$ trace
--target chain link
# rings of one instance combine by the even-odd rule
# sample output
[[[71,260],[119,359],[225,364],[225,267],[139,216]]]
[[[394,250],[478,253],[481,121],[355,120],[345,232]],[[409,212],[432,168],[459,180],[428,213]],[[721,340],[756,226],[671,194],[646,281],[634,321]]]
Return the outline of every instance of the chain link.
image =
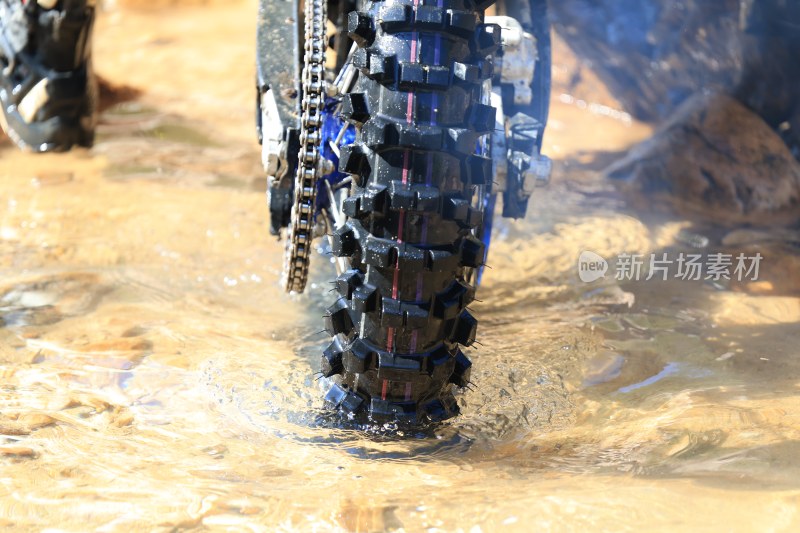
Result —
[[[320,151],[325,82],[326,14],[327,0],[305,0],[305,42],[304,65],[302,73],[302,85],[300,149],[294,191],[294,197],[284,262],[284,286],[287,292],[303,292],[307,281],[315,218],[317,183],[320,176]]]

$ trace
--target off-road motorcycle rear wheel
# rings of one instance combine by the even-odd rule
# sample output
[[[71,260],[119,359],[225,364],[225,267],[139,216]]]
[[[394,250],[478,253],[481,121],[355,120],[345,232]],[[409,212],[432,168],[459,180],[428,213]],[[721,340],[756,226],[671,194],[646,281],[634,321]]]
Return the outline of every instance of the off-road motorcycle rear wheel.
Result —
[[[542,169],[535,165],[548,108],[540,104],[549,94],[549,75],[524,69],[523,85],[506,87],[494,64],[503,54],[503,39],[535,42],[530,33],[507,16],[497,20],[517,31],[486,21],[484,11],[494,0],[389,0],[362,3],[348,13],[344,30],[354,46],[325,91],[331,101],[326,108],[310,85],[309,50],[319,53],[319,19],[320,4],[307,5],[305,30],[296,40],[305,44],[305,65],[298,97],[296,130],[284,127],[280,137],[266,130],[286,103],[276,86],[260,81],[259,129],[266,143],[264,160],[271,177],[270,185],[273,228],[289,225],[289,239],[296,238],[298,226],[311,235],[311,223],[302,219],[320,195],[329,201],[316,211],[316,217],[330,215],[330,246],[341,270],[334,284],[339,296],[325,315],[325,329],[333,339],[322,355],[321,374],[328,379],[327,403],[344,412],[374,420],[439,421],[459,413],[452,390],[469,385],[471,364],[460,348],[474,344],[477,322],[467,307],[474,300],[477,281],[485,258],[495,194],[510,195],[503,208],[514,216],[523,215],[531,182]],[[307,268],[289,242],[287,289],[303,289]],[[335,139],[327,139],[323,123],[327,109],[338,115]],[[507,108],[530,107],[529,119],[497,115],[505,100]],[[323,168],[327,142],[332,145],[339,172]],[[540,53],[545,49],[549,62],[549,40],[538,39]],[[314,173],[328,176],[315,184],[305,179]],[[296,160],[289,160],[293,141],[300,146]],[[520,69],[509,52],[504,67]],[[501,150],[500,165],[492,157],[492,145]],[[302,237],[302,253],[308,256],[309,237]],[[286,202],[292,196],[294,205],[287,222]],[[334,43],[337,50],[347,49],[340,40]],[[532,0],[531,5],[547,6],[544,1]],[[501,83],[492,92],[492,78]],[[512,11],[500,5],[501,15]]]

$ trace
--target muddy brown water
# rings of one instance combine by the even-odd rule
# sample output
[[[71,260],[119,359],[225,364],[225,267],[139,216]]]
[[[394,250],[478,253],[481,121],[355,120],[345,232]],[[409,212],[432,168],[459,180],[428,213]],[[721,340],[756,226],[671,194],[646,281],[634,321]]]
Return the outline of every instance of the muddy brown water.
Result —
[[[613,99],[590,79],[577,88],[565,86],[576,66],[560,44],[548,152],[559,161],[555,182],[538,196],[525,222],[498,221],[484,284],[475,307],[483,345],[472,349],[475,389],[458,395],[463,415],[429,434],[382,437],[319,422],[321,386],[313,377],[324,338],[317,336],[333,269],[324,256],[314,257],[314,279],[306,295],[289,297],[277,287],[282,246],[269,235],[258,149],[252,138],[253,2],[230,6],[103,13],[97,31],[97,68],[107,80],[143,91],[139,99],[114,105],[103,116],[96,148],[63,155],[34,156],[16,152],[6,141],[0,148],[0,527],[8,530],[107,531],[211,530],[472,531],[592,530],[797,531],[800,525],[800,308],[796,233],[704,227],[676,218],[637,215],[586,165],[603,152],[622,150],[650,132],[615,109]],[[577,257],[585,249],[610,258],[620,253],[691,252],[708,240],[707,249],[764,254],[761,280],[743,283],[664,281],[617,282],[612,275],[588,285],[577,278]]]

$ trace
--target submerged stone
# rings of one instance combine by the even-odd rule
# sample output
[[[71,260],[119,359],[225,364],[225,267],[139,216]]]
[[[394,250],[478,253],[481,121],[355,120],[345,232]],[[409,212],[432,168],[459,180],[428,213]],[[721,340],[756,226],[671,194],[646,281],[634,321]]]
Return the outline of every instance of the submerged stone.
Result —
[[[662,200],[670,201],[675,207],[704,210],[704,215],[718,219],[732,219],[796,209],[800,201],[800,165],[779,136],[757,115],[733,98],[720,93],[693,96],[648,140],[637,146],[624,157],[606,170],[607,175],[620,181],[629,192],[645,193],[647,205],[656,205]]]

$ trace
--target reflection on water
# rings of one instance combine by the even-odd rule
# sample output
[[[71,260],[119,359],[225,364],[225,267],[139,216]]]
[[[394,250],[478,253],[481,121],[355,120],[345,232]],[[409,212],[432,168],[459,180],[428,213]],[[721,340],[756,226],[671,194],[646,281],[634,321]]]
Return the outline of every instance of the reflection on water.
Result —
[[[246,3],[232,8],[105,16],[99,27],[98,65],[103,75],[147,90],[138,101],[119,104],[105,113],[96,149],[36,158],[0,146],[0,527],[30,529],[57,526],[67,531],[199,528],[263,531],[279,529],[526,531],[537,529],[797,530],[800,525],[800,346],[797,241],[791,234],[769,240],[675,220],[648,220],[626,211],[622,200],[582,164],[581,141],[570,134],[571,124],[603,128],[612,149],[631,142],[647,128],[556,101],[548,140],[564,157],[552,187],[537,197],[535,213],[523,222],[500,221],[476,312],[481,320],[481,346],[472,351],[475,388],[458,396],[464,414],[445,426],[412,430],[352,431],[323,412],[315,372],[324,338],[318,334],[332,268],[316,256],[314,282],[305,296],[288,298],[277,286],[282,246],[268,235],[258,152],[251,139],[250,61],[229,62],[231,56],[251,57],[239,25],[253,6]],[[621,253],[693,249],[697,246],[762,252],[765,268],[761,281],[722,287],[699,282],[615,282],[612,276],[587,286],[578,280],[574,264],[583,249],[608,257]],[[168,47],[157,36],[170,35],[170,19],[179,15],[213,41],[199,43],[180,34]],[[193,85],[210,70],[227,74],[223,84]],[[133,70],[143,46],[153,56],[152,70]],[[167,83],[162,76],[177,64],[184,70]]]

